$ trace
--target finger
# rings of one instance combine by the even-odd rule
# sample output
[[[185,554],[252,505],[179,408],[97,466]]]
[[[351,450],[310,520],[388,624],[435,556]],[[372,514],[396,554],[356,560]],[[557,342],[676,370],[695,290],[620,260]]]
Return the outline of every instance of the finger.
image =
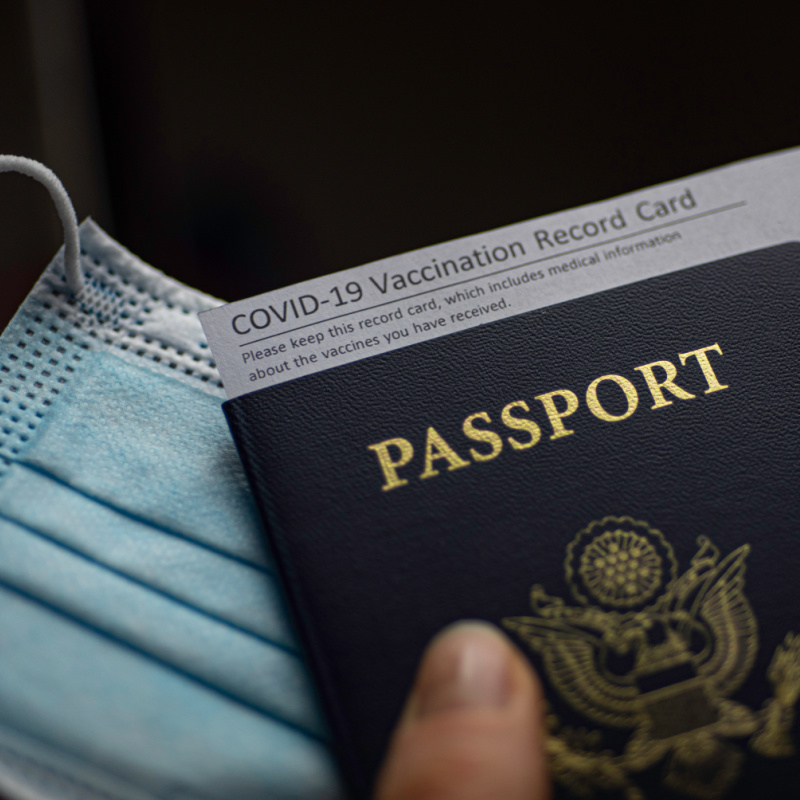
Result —
[[[544,705],[540,685],[529,663],[497,628],[482,622],[468,622],[452,625],[432,640],[425,654],[409,699],[391,743],[378,783],[375,800],[543,800],[550,797],[550,782],[544,750]]]

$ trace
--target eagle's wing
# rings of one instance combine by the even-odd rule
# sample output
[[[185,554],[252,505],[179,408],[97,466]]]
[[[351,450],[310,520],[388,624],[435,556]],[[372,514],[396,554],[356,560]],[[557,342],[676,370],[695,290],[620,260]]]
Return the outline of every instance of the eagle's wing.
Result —
[[[514,632],[534,650],[540,654],[548,677],[556,691],[576,710],[600,724],[622,728],[633,728],[637,723],[636,702],[639,692],[632,680],[626,682],[622,679],[614,681],[602,673],[597,654],[603,646],[602,637],[580,625],[578,619],[523,617],[511,617],[503,620],[503,625]]]
[[[719,694],[726,696],[736,691],[744,681],[752,668],[758,647],[758,625],[752,609],[744,593],[745,562],[750,549],[748,545],[744,545],[723,559],[708,576],[708,580],[701,594],[697,596],[697,615],[712,632],[712,646],[707,659],[698,666],[698,672],[706,676]]]

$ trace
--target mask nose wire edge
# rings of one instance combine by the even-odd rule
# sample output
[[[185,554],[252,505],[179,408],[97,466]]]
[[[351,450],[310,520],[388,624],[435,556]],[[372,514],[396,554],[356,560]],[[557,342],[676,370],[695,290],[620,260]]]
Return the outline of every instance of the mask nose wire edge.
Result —
[[[0,154],[0,173],[9,172],[16,172],[35,179],[47,188],[61,220],[64,232],[64,263],[67,284],[76,298],[85,287],[79,259],[79,239],[77,218],[73,204],[63,185],[54,172],[40,162],[25,157]]]

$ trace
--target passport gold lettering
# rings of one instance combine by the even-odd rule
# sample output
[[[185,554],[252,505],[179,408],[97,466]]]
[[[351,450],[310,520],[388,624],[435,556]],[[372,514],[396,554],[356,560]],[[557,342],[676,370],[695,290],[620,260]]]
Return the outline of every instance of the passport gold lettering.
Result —
[[[487,453],[482,453],[474,448],[470,448],[469,453],[473,460],[477,462],[482,462],[491,460],[495,458],[501,453],[503,445],[501,437],[495,432],[489,429],[476,428],[474,424],[475,420],[480,419],[487,423],[491,423],[490,415],[485,411],[473,414],[466,418],[463,424],[463,431],[466,436],[474,441],[488,444],[491,448],[491,452]]]
[[[704,393],[707,394],[725,389],[729,387],[720,383],[717,378],[709,361],[708,352],[714,351],[722,355],[722,350],[717,342],[713,345],[686,353],[679,354],[679,359],[683,366],[689,358],[695,357],[709,386]]]
[[[554,440],[566,436],[571,435],[574,431],[566,428],[562,420],[566,417],[571,415],[577,410],[579,403],[577,396],[571,390],[556,390],[542,395],[538,395],[535,399],[539,400],[544,407],[553,430],[550,440]],[[566,402],[566,407],[559,411],[555,400],[556,396],[562,399]]]
[[[650,409],[657,409],[671,405],[673,401],[665,398],[663,392],[667,391],[675,397],[682,400],[693,399],[695,396],[679,386],[674,381],[678,371],[672,362],[664,360],[654,362],[634,368],[641,372],[655,404]],[[653,370],[657,368],[663,371],[666,376],[662,381],[658,381]]]
[[[367,448],[375,452],[382,470],[385,483],[382,488],[385,491],[408,484],[408,479],[401,479],[396,471],[410,462],[414,454],[413,447],[409,441],[403,438],[393,438],[377,444],[371,445]],[[399,454],[395,460],[392,455],[393,450]]]
[[[468,442],[456,441],[447,433],[448,440],[434,427],[428,426],[426,430],[422,473],[417,478],[425,480],[438,476],[444,470],[450,472],[478,463],[493,461],[504,452],[504,440],[488,410],[468,414],[459,429]],[[593,418],[602,422],[621,422],[631,417],[639,407],[640,396],[634,383],[622,374],[602,374],[591,381],[584,392],[588,414],[577,414],[574,420]],[[396,437],[367,446],[375,454],[383,480],[382,491],[388,491],[407,485],[410,477],[402,477],[401,470],[406,467],[412,471],[415,451],[411,438]],[[695,395],[677,383],[678,369],[671,360],[659,360],[633,368],[640,373],[653,401],[651,411],[673,405],[672,397],[680,400],[695,399]],[[542,429],[526,399],[519,399],[505,405],[501,410],[499,424],[516,435],[504,437],[513,452],[529,450],[542,440]],[[570,389],[558,389],[534,396],[541,406],[537,413],[544,416],[552,431],[549,440],[558,440],[577,432],[564,424],[580,410],[578,395]],[[711,353],[717,362],[723,354],[721,345],[715,344],[678,354],[681,367],[681,383],[699,380],[698,367],[706,386],[704,395],[730,388],[717,375],[712,364]],[[570,421],[577,428],[580,423]]]
[[[461,458],[436,430],[435,428],[429,427],[427,432],[425,453],[424,472],[418,477],[422,480],[437,476],[440,472],[434,466],[434,461],[445,460],[448,464],[448,470],[451,471],[469,466],[469,462]]]
[[[627,379],[619,375],[609,374],[595,379],[589,386],[586,393],[587,406],[594,416],[604,421],[615,422],[625,420],[633,414],[638,406],[638,394],[634,385]],[[613,382],[618,385],[622,391],[627,401],[627,410],[621,415],[614,415],[610,413],[603,407],[598,398],[597,391],[600,384],[607,381]]]
[[[531,448],[538,443],[541,437],[541,430],[537,423],[527,418],[516,416],[511,413],[513,409],[519,408],[526,412],[531,412],[528,404],[523,400],[518,400],[508,404],[503,409],[501,413],[501,419],[504,425],[513,430],[525,431],[530,437],[528,441],[520,441],[513,437],[508,437],[508,441],[514,450],[522,450]]]

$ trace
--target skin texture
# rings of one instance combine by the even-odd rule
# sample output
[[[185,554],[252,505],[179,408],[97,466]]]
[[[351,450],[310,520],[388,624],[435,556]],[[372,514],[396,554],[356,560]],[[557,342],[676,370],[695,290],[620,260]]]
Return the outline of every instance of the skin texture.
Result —
[[[393,738],[376,787],[374,800],[549,800],[552,792],[545,753],[544,703],[541,686],[528,661],[497,628],[482,622],[461,622],[447,628],[433,639],[424,655],[414,685]]]

